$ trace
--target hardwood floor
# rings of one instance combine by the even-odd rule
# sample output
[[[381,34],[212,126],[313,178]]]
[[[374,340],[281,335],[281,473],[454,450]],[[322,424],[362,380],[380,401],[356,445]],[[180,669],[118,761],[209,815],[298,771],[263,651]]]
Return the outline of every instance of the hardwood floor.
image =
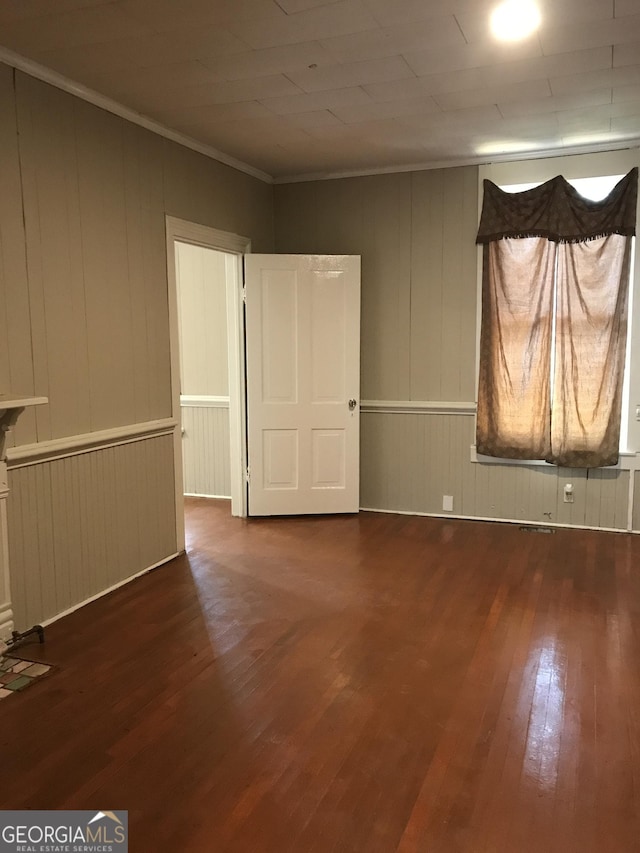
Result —
[[[129,809],[131,851],[226,853],[412,853],[629,853],[640,850],[640,537],[563,529],[551,535],[522,532],[516,526],[362,513],[359,517],[232,520],[226,503],[188,501],[188,554],[50,626],[45,647],[23,646],[20,654],[60,665],[57,674],[0,704],[0,808]]]

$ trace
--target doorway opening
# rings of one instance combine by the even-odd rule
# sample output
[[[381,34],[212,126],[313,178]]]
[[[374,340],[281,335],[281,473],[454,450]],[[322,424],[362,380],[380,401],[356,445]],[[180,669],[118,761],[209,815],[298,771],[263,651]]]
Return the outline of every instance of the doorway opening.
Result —
[[[247,516],[244,333],[243,286],[242,273],[244,253],[250,250],[250,241],[243,237],[174,218],[166,217],[172,388],[172,416],[174,420],[174,455],[177,540],[179,551],[185,548],[184,494],[231,498],[231,515]]]
[[[227,314],[226,307],[227,265],[232,256],[218,250],[176,241],[176,275],[178,307],[180,365],[180,406],[183,460],[183,487],[185,496],[213,498],[231,500],[230,472],[231,462],[229,435],[229,396]]]

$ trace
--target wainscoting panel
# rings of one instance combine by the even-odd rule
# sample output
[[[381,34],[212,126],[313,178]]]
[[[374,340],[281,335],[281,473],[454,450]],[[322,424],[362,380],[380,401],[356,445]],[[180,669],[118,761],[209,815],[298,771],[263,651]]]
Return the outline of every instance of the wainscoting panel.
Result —
[[[231,497],[230,474],[229,411],[227,402],[226,406],[209,406],[205,405],[181,406],[183,435],[183,470],[185,494],[221,497]]]
[[[540,465],[508,465],[470,462],[470,448],[474,441],[474,418],[458,414],[363,412],[361,416],[361,504],[363,508],[443,515],[443,495],[453,495],[453,515],[608,528],[626,530],[630,471],[622,470],[579,470]],[[574,487],[574,503],[566,504],[563,499],[564,484],[571,482]]]
[[[176,552],[173,455],[171,434],[166,434],[14,468],[9,473],[8,519],[12,593],[17,630],[54,617],[165,559]]]

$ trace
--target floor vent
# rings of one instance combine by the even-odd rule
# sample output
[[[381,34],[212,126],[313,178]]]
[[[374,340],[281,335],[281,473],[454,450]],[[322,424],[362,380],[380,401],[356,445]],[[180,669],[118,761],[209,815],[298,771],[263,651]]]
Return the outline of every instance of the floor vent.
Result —
[[[557,532],[553,528],[542,526],[520,526],[519,529],[524,532],[551,534]]]

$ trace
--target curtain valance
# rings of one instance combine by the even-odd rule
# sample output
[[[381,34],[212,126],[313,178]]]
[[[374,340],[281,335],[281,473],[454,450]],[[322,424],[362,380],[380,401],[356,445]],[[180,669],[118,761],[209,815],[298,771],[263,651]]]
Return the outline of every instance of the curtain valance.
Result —
[[[484,179],[484,199],[481,219],[476,243],[485,244],[505,238],[543,237],[553,242],[566,243],[585,242],[596,238],[614,234],[635,236],[638,171],[637,166],[622,178],[606,198],[600,201],[592,201],[584,198],[562,176],[558,176],[532,189],[516,193],[505,192],[489,180]]]

